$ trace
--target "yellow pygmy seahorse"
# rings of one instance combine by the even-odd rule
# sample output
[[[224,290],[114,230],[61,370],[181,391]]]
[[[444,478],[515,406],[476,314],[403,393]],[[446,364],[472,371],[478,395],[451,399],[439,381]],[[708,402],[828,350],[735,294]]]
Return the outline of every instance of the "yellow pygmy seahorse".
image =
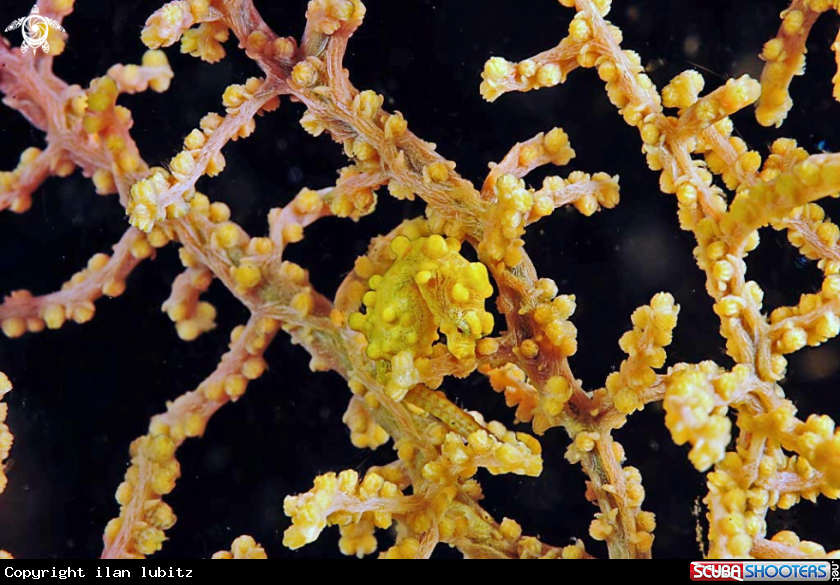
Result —
[[[454,238],[445,239],[438,234],[411,240],[404,236],[395,237],[389,246],[395,257],[394,261],[384,274],[372,276],[368,282],[370,289],[363,298],[367,313],[353,313],[348,321],[352,328],[363,333],[368,340],[367,357],[378,361],[377,370],[392,398],[400,401],[410,387],[420,381],[416,361],[430,358],[434,344],[440,337],[438,330],[446,336],[446,346],[451,354],[460,360],[474,359],[476,341],[493,330],[494,316],[484,310],[485,300],[493,294],[486,267],[481,262],[470,262],[460,254],[461,243]]]

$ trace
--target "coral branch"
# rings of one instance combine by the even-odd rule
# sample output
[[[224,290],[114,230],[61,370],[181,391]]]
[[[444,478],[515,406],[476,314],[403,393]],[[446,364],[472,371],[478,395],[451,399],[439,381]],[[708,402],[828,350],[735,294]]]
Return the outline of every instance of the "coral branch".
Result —
[[[9,428],[6,423],[8,412],[8,404],[0,402],[0,494],[4,492],[8,482],[8,480],[4,472],[4,463],[9,455],[13,441],[13,437]],[[4,373],[0,372],[0,400],[13,388],[8,378]]]
[[[788,172],[781,174],[769,183],[759,183],[746,192],[738,195],[733,202],[728,213],[721,221],[721,228],[736,247],[745,245],[747,237],[755,230],[766,225],[775,220],[780,220],[796,207],[836,194],[840,191],[840,155],[812,155]]]
[[[821,13],[829,8],[829,2],[813,2],[809,0],[793,0],[790,7],[781,13],[782,23],[777,37],[766,43],[760,57],[767,62],[763,70],[761,78],[762,91],[756,112],[756,119],[764,126],[781,125],[793,104],[788,92],[793,76],[804,74],[805,64],[806,42],[811,29]]]
[[[162,308],[176,325],[177,332],[180,338],[186,341],[191,341],[215,327],[215,309],[208,303],[199,302],[200,295],[207,290],[212,282],[213,276],[211,271],[203,267],[189,267],[175,279],[170,296],[164,303]]]
[[[552,208],[558,208],[571,204],[585,216],[589,216],[602,208],[612,209],[618,204],[619,194],[618,177],[612,177],[605,173],[597,173],[593,175],[576,171],[568,176],[565,180],[558,177],[550,177],[545,180],[542,188],[534,193],[536,203],[529,216],[529,223],[540,214],[538,207],[543,198],[548,198]]]
[[[491,171],[485,180],[481,193],[484,199],[491,198],[494,186],[499,177],[506,174],[511,174],[518,178],[523,178],[534,169],[550,163],[560,166],[568,164],[575,157],[575,151],[570,147],[568,137],[562,129],[554,128],[546,134],[542,133],[523,143],[518,143],[508,152],[500,163],[490,163]]]
[[[124,292],[128,275],[142,260],[151,256],[153,251],[144,234],[130,227],[113,249],[113,255],[97,254],[91,258],[86,269],[77,273],[57,292],[41,296],[34,296],[26,290],[15,291],[0,304],[0,321],[4,333],[9,337],[18,337],[28,331],[38,332],[46,328],[59,329],[68,319],[78,323],[85,323],[93,318],[95,311],[94,301],[103,296],[118,297]]]
[[[316,478],[313,489],[304,495],[287,497],[284,503],[284,510],[287,516],[292,517],[293,525],[284,533],[283,544],[293,550],[313,541],[328,524],[337,524],[341,526],[343,535],[340,546],[344,554],[370,554],[376,547],[376,541],[372,534],[374,526],[384,529],[390,528],[393,515],[405,515],[423,508],[423,498],[419,496],[404,496],[394,484],[386,481],[380,475],[371,472],[360,482],[356,471],[349,470],[337,475],[333,473]],[[358,525],[363,522],[367,525],[363,527]]]
[[[224,93],[223,102],[227,109],[225,119],[215,114],[209,114],[202,119],[201,130],[195,129],[184,140],[185,149],[170,161],[170,173],[159,170],[147,178],[133,185],[127,208],[130,223],[145,232],[150,232],[158,220],[182,218],[190,208],[185,204],[193,198],[195,182],[203,175],[215,176],[224,169],[225,163],[221,150],[229,141],[252,134],[255,127],[254,117],[264,106],[273,109],[280,103],[276,100],[279,90],[277,86],[252,78],[244,86],[232,85]]]
[[[28,210],[32,203],[32,195],[52,173],[52,168],[57,159],[56,155],[58,149],[50,145],[45,152],[35,148],[29,148],[22,153],[19,164],[12,172],[0,172],[0,210],[9,209],[16,213],[21,213]],[[74,165],[70,164],[68,168],[72,172]]]
[[[166,412],[153,417],[149,427],[149,433],[131,444],[132,465],[126,473],[125,480],[117,490],[117,500],[121,506],[120,516],[109,523],[105,530],[103,558],[141,558],[160,550],[165,537],[163,533],[174,525],[176,518],[170,507],[160,498],[172,492],[180,475],[180,466],[175,458],[176,451],[186,438],[201,436],[213,414],[228,402],[238,400],[244,393],[249,382],[261,376],[266,367],[262,355],[279,328],[277,321],[255,313],[247,324],[232,331],[230,351],[223,356],[215,371],[203,381],[197,389],[183,395],[168,405]]]
[[[324,200],[338,191],[339,187],[332,189],[325,189],[318,191],[307,189],[302,190],[286,207],[273,209],[269,215],[270,236],[278,255],[282,254],[282,250],[290,243],[296,243],[302,240],[304,228],[321,218],[331,215],[331,208]]]
[[[494,57],[488,61],[482,73],[481,95],[488,101],[494,101],[503,94],[513,91],[523,92],[546,87],[552,87],[564,82],[569,73],[579,66],[577,57],[581,49],[581,42],[577,39],[567,37],[554,48],[515,64],[502,58]]]

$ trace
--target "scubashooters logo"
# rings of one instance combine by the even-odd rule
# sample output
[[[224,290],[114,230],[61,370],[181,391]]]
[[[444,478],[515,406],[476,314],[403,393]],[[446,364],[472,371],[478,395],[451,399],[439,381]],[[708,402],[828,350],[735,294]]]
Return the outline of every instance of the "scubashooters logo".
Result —
[[[37,5],[35,5],[28,16],[13,21],[4,31],[8,32],[22,27],[23,43],[21,46],[21,52],[26,53],[28,48],[32,48],[36,53],[39,47],[46,53],[49,53],[49,45],[47,41],[49,32],[49,28],[64,32],[65,29],[53,19],[40,15]]]
[[[751,561],[696,561],[691,563],[690,577],[692,581],[840,581],[840,572],[837,561],[819,561],[815,560],[767,562],[763,561],[749,560]]]

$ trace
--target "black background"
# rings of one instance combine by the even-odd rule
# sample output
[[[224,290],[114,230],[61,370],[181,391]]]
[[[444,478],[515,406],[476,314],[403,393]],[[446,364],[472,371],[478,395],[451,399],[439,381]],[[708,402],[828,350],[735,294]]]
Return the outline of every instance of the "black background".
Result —
[[[478,91],[483,63],[493,54],[519,60],[557,44],[574,13],[552,0],[399,0],[367,0],[367,20],[351,41],[347,62],[354,84],[386,95],[386,108],[403,111],[413,132],[435,143],[465,177],[481,184],[489,161],[499,161],[512,144],[559,125],[567,131],[578,156],[568,168],[621,175],[622,203],[615,209],[585,219],[572,210],[562,210],[529,230],[526,243],[541,276],[555,278],[562,292],[578,295],[579,350],[571,364],[588,389],[598,388],[623,357],[617,343],[634,309],[665,289],[683,306],[668,362],[711,360],[729,366],[701,274],[692,260],[693,237],[677,228],[675,200],[658,192],[657,175],[646,168],[637,131],[624,125],[592,70],[575,70],[565,86],[483,102]],[[14,381],[9,420],[15,435],[7,491],[0,499],[0,546],[20,557],[88,557],[100,554],[102,528],[119,510],[112,496],[126,468],[130,441],[145,432],[148,418],[209,374],[226,348],[230,328],[245,321],[246,311],[217,283],[206,296],[219,308],[218,329],[191,343],[181,342],[160,307],[180,266],[174,245],[135,271],[123,298],[98,301],[96,318],[88,324],[0,342],[0,367]],[[251,386],[246,396],[214,417],[203,440],[188,442],[178,453],[184,475],[169,500],[180,519],[159,557],[207,557],[244,532],[255,536],[273,557],[338,557],[337,530],[328,528],[318,542],[293,554],[282,547],[283,496],[308,490],[315,475],[347,468],[362,469],[395,459],[390,444],[374,452],[353,449],[341,418],[350,393],[336,374],[310,374],[307,355],[281,335],[266,355],[271,371]],[[639,51],[658,88],[687,67],[702,70],[710,90],[732,76],[761,73],[757,53],[777,29],[783,1],[618,0],[609,17],[625,31],[624,47]],[[34,207],[23,216],[0,213],[0,291],[25,288],[40,295],[58,288],[96,252],[108,251],[126,227],[117,199],[95,196],[91,183],[78,173],[67,179],[51,179],[36,193]],[[314,140],[300,129],[301,106],[285,101],[278,112],[258,120],[256,135],[225,148],[228,166],[220,177],[199,184],[212,199],[230,203],[234,218],[252,234],[264,232],[269,208],[285,204],[302,186],[320,188],[331,184],[346,160],[339,147],[324,137]],[[673,446],[657,404],[636,415],[615,436],[626,446],[629,463],[641,469],[648,495],[643,508],[657,513],[655,557],[698,557],[696,505],[705,493],[704,478],[689,465],[686,448]],[[586,534],[595,508],[584,501],[583,473],[562,458],[569,439],[556,428],[542,439],[546,469],[539,479],[481,476],[489,512],[517,519],[527,532],[561,545],[581,536],[592,553],[604,557],[606,549]],[[119,98],[135,115],[134,137],[149,164],[166,163],[205,112],[220,111],[223,88],[259,72],[230,41],[227,60],[212,66],[167,50],[176,76],[169,92]],[[64,21],[71,38],[55,69],[65,80],[85,86],[115,62],[138,63],[144,49],[138,38],[143,22],[161,2],[77,0],[76,12]],[[840,149],[840,105],[831,100],[832,42],[840,18],[823,16],[811,36],[808,74],[793,84],[794,109],[782,130],[759,128],[748,111],[735,117],[740,134],[764,155],[775,137],[792,136],[811,152]],[[382,191],[377,212],[358,223],[327,219],[307,230],[305,241],[288,250],[289,257],[307,267],[317,288],[330,296],[372,236],[422,212],[422,205],[397,202]],[[761,248],[748,258],[749,275],[763,286],[768,310],[820,287],[819,270],[802,260],[782,234],[763,230]],[[785,387],[804,416],[815,412],[840,417],[840,346],[837,341],[793,355]],[[770,534],[787,527],[830,548],[840,548],[840,505],[823,499],[769,515]],[[480,375],[443,386],[459,404],[511,425],[514,415]],[[23,147],[44,145],[43,136],[14,111],[0,106],[0,169],[13,168]],[[262,1],[256,3],[275,32],[300,36],[306,1]],[[0,25],[29,13],[30,0],[1,0]],[[538,186],[546,172],[535,172],[528,182]],[[381,532],[381,550],[391,543],[391,536]]]

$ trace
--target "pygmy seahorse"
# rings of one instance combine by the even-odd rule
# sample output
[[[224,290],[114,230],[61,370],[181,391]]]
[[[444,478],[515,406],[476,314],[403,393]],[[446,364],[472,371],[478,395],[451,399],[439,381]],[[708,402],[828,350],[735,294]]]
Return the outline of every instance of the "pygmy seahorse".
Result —
[[[420,381],[419,367],[432,355],[435,342],[440,338],[439,332],[446,336],[446,346],[451,354],[460,360],[474,359],[476,341],[491,332],[494,326],[494,315],[484,310],[484,303],[493,293],[486,266],[479,262],[470,262],[460,254],[461,244],[457,239],[433,235],[412,240],[404,236],[397,236],[389,246],[396,259],[382,275],[373,275],[368,282],[370,289],[363,297],[366,313],[353,313],[348,320],[351,328],[364,334],[368,342],[366,353],[369,358],[377,361],[377,372],[386,384],[386,392],[396,400],[401,400],[409,388]]]

